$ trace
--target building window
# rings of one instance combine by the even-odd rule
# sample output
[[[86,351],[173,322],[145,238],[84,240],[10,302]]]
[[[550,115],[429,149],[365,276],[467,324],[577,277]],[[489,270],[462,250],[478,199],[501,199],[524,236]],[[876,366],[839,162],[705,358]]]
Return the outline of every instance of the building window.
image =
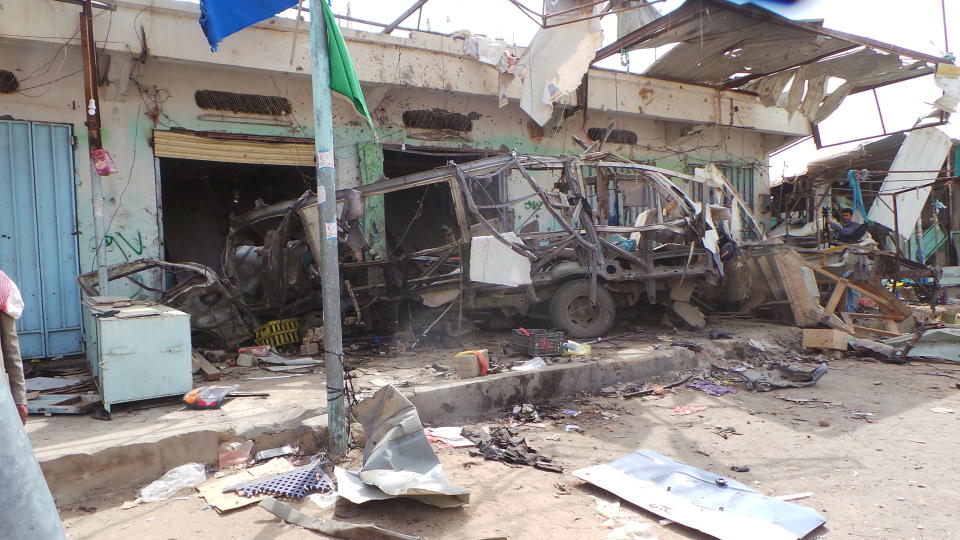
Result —
[[[755,211],[755,169],[750,167],[723,165],[717,165],[721,172],[727,179],[745,201],[747,202],[751,212]]]

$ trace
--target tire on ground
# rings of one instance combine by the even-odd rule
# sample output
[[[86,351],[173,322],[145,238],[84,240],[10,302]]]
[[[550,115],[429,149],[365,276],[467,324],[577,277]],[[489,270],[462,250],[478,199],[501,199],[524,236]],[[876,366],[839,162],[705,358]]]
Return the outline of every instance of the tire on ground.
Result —
[[[575,280],[567,283],[558,288],[551,298],[550,307],[550,317],[553,325],[558,328],[563,329],[570,338],[588,338],[599,337],[608,332],[613,325],[616,312],[615,302],[610,292],[598,283],[597,292],[597,303],[595,307],[590,305],[590,280]]]

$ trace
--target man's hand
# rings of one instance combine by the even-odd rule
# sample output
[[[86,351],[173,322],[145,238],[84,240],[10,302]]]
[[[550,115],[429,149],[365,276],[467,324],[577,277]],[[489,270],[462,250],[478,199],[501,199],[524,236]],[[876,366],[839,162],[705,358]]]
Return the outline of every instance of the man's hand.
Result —
[[[20,416],[22,422],[25,426],[28,416],[28,410],[26,405],[18,404],[16,407]]]

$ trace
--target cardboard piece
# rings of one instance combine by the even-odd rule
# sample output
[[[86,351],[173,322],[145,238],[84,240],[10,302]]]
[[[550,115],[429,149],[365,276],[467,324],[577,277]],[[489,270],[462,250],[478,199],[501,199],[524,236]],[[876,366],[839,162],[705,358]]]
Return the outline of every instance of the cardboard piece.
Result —
[[[223,493],[223,490],[245,482],[289,471],[295,468],[286,458],[277,458],[266,463],[246,469],[237,473],[218,478],[211,478],[199,485],[197,489],[207,502],[219,512],[225,512],[257,503],[269,496],[267,494],[251,497],[243,497],[234,492]]]

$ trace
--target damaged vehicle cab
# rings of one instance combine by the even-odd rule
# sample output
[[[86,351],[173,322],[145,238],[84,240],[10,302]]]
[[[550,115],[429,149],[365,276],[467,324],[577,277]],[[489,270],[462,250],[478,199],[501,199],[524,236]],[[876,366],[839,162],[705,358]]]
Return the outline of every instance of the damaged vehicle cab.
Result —
[[[507,154],[459,164],[453,162],[432,170],[384,180],[337,192],[337,202],[342,208],[338,229],[344,326],[382,329],[393,327],[414,308],[450,309],[457,303],[464,319],[449,323],[451,333],[466,321],[505,329],[518,317],[545,318],[574,338],[598,337],[609,331],[618,315],[642,303],[661,304],[693,326],[703,326],[703,314],[689,302],[697,287],[717,284],[722,276],[721,248],[733,244],[718,220],[730,218],[730,209],[693,202],[670,180],[671,172],[630,161],[603,151],[575,157],[554,157]],[[321,325],[318,267],[320,232],[316,196],[309,191],[298,199],[258,208],[233,220],[224,255],[224,273],[250,311],[261,318],[297,317],[315,319],[300,327]],[[507,200],[490,186],[507,181],[523,195]],[[614,208],[606,194],[614,181],[621,186]]]

